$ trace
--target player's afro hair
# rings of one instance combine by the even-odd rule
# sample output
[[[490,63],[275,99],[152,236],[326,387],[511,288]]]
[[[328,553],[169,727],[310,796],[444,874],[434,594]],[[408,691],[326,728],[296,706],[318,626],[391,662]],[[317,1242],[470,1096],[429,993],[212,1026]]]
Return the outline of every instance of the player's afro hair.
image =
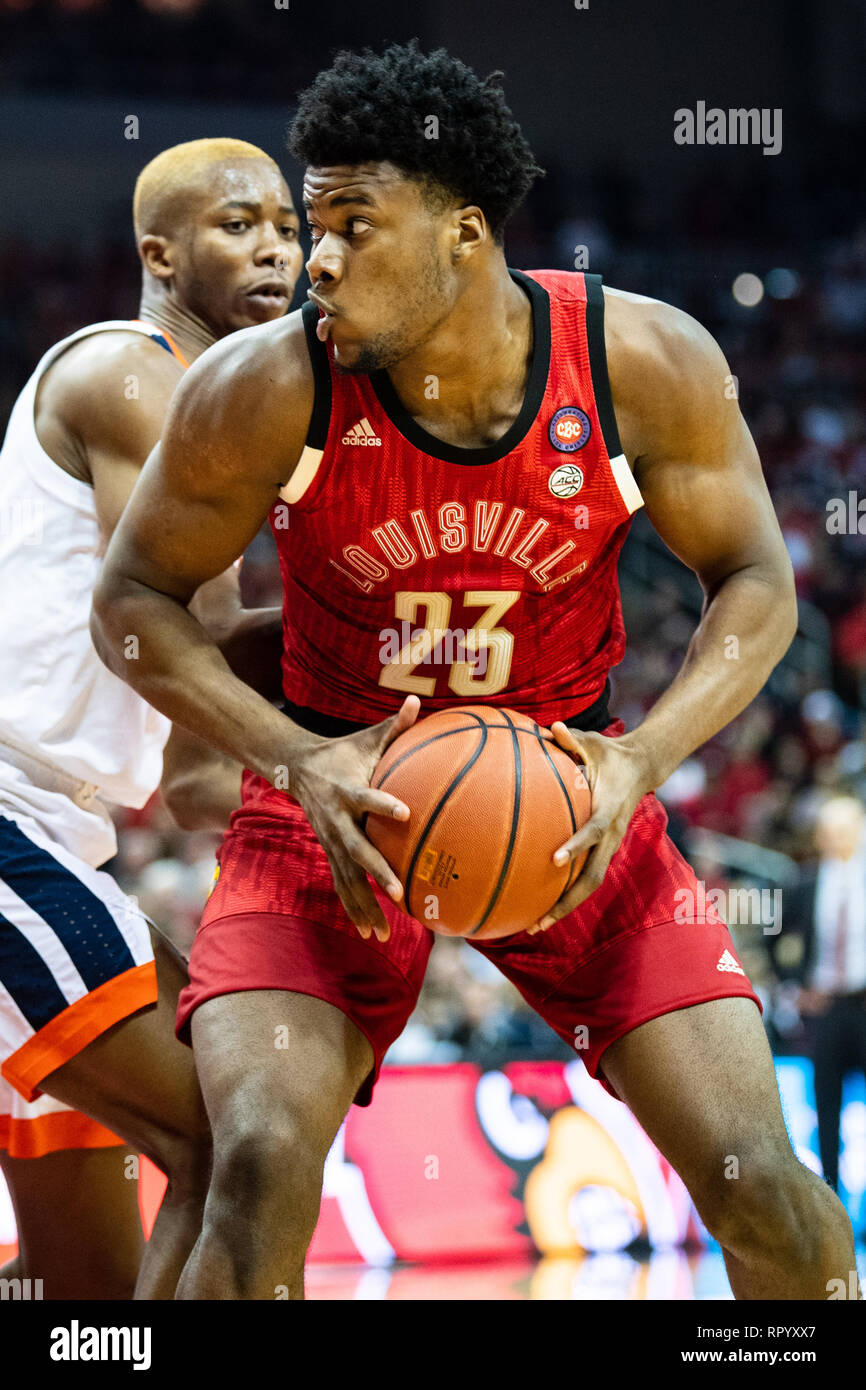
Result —
[[[388,161],[425,185],[430,194],[479,206],[485,214],[495,241],[501,245],[505,224],[543,170],[538,167],[519,126],[505,102],[498,71],[482,80],[473,70],[441,48],[425,56],[414,39],[406,46],[392,45],[379,54],[371,50],[338,52],[330,69],[320,72],[310,87],[300,94],[297,113],[289,131],[289,149],[300,162],[321,167]]]

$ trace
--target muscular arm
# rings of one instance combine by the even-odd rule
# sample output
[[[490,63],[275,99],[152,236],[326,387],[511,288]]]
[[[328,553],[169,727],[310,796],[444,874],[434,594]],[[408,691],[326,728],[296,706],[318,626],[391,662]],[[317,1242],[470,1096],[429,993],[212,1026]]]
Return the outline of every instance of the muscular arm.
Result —
[[[403,887],[360,828],[367,813],[408,817],[408,808],[387,793],[370,788],[370,778],[384,748],[417,718],[418,700],[410,696],[395,716],[356,734],[327,740],[300,728],[234,675],[217,645],[186,606],[196,589],[231,564],[252,540],[301,456],[314,401],[312,375],[300,315],[230,337],[204,354],[190,370],[174,398],[161,443],[149,460],[112,540],[95,594],[91,626],[96,647],[105,663],[173,721],[273,783],[282,774],[281,786],[297,797],[329,859],[337,893],[362,936],[388,937],[388,923],[366,877],[368,873],[397,902]],[[127,636],[138,636],[136,660],[126,662]]]
[[[752,440],[739,409],[729,369],[718,346],[700,325],[676,309],[636,296],[606,292],[606,339],[612,394],[624,451],[631,462],[651,523],[669,548],[696,573],[704,592],[702,616],[677,677],[636,729],[616,740],[570,731],[559,721],[553,727],[560,744],[583,758],[592,791],[592,816],[586,826],[556,853],[557,862],[591,851],[577,882],[539,926],[544,929],[579,905],[599,886],[641,796],[661,785],[688,755],[736,717],[759,691],[796,634],[797,610],[793,573]]]
[[[176,822],[184,830],[205,829],[222,831],[241,800],[241,764],[176,724],[164,749],[161,789],[165,803]],[[240,610],[236,617],[233,604],[223,606],[223,617],[231,625],[220,641],[219,623],[214,620],[212,601],[209,619],[207,590],[221,581],[216,580],[203,587],[193,604],[193,609],[218,643],[232,671],[271,702],[281,697],[281,670],[282,626],[280,609]],[[197,611],[200,599],[203,603],[203,612]]]
[[[94,335],[73,346],[53,364],[40,385],[36,409],[36,427],[40,442],[61,469],[91,484],[104,542],[108,544],[145,462],[160,437],[172,396],[184,374],[178,361],[148,337],[130,332],[117,331]],[[234,671],[273,699],[279,685],[279,610],[242,610],[236,570],[230,569],[202,587],[193,600],[193,611],[221,645]],[[184,730],[174,729],[165,750],[162,790],[173,816],[183,828],[223,828],[240,798],[241,767]]]
[[[787,649],[797,629],[797,609],[793,573],[753,441],[739,408],[729,367],[716,343],[702,327],[682,312],[653,302],[629,303],[609,297],[612,324],[611,383],[627,456],[631,457],[650,521],[668,548],[696,574],[704,591],[703,613],[680,672],[639,728],[621,742],[641,750],[653,788],[661,784],[684,758],[732,720],[753,699]]]
[[[159,438],[171,397],[184,372],[179,363],[153,340],[138,333],[120,330],[95,334],[73,345],[48,369],[38,389],[34,420],[40,444],[60,468],[92,486],[95,505],[105,543],[110,538],[144,463]]]
[[[186,606],[198,588],[230,566],[255,536],[300,456],[312,408],[312,378],[299,315],[293,332],[291,319],[226,340],[207,351],[187,373],[173,400],[161,442],[149,459],[110,546],[94,597],[92,632],[97,649],[104,662],[175,723],[272,781],[285,761],[287,738],[293,734],[297,746],[320,741],[291,723],[233,673],[216,643]],[[138,637],[138,657],[127,662],[128,636]]]

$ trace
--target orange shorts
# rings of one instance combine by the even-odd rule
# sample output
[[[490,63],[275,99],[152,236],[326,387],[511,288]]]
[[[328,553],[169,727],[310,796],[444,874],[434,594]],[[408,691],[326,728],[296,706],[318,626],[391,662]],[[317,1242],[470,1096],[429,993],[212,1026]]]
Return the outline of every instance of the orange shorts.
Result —
[[[157,980],[148,923],[135,902],[124,893],[109,875],[90,866],[46,835],[33,820],[0,814],[0,1076],[28,1103],[40,1095],[39,1083],[116,1023],[157,1000]]]

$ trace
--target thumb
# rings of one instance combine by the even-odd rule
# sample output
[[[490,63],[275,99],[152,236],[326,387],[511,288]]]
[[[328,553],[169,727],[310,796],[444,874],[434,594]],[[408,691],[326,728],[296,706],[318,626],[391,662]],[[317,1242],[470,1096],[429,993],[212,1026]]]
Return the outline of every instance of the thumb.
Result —
[[[408,695],[398,712],[370,728],[370,732],[373,740],[373,748],[379,755],[397,738],[414,724],[420,710],[420,701],[416,695]]]
[[[564,750],[579,758],[582,762],[586,763],[590,761],[588,754],[588,744],[584,740],[588,737],[591,741],[592,735],[587,736],[582,731],[573,729],[561,721],[555,721],[551,728],[557,743]]]

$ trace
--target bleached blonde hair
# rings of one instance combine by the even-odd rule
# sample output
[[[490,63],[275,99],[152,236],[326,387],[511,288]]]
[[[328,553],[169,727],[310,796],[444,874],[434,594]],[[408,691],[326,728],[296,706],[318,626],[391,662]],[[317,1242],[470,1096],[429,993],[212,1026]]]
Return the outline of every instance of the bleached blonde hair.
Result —
[[[258,147],[245,141],[229,138],[206,138],[178,144],[163,151],[148,163],[138,176],[133,197],[133,218],[136,240],[149,233],[162,234],[170,230],[183,196],[204,171],[214,164],[248,158],[264,159],[273,164],[271,157]]]

